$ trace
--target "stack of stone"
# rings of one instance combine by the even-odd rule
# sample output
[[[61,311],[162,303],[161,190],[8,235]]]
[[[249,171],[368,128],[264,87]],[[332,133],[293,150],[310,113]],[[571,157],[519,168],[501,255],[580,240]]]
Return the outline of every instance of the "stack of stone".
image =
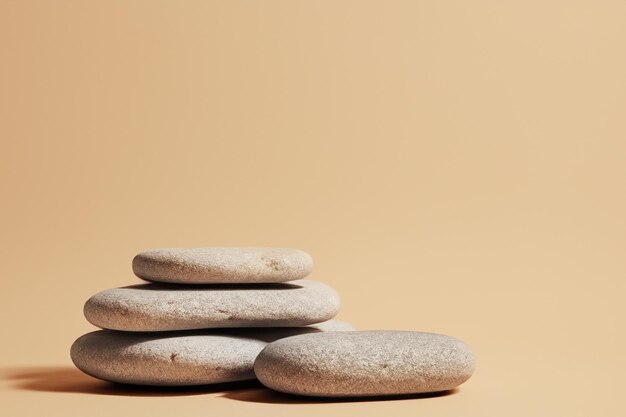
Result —
[[[302,279],[310,273],[313,265],[312,258],[305,252],[294,249],[264,248],[177,248],[145,251],[133,258],[133,272],[150,283],[106,290],[92,296],[85,304],[84,313],[88,321],[103,329],[85,335],[76,340],[71,349],[71,357],[76,366],[87,374],[109,381],[131,384],[176,386],[230,382],[255,378],[253,364],[258,354],[268,343],[281,338],[298,334],[353,329],[349,324],[333,319],[340,308],[340,299],[335,290],[320,282]]]
[[[464,343],[452,337],[432,333],[401,331],[354,331],[349,324],[333,319],[341,305],[337,293],[322,282],[301,279],[312,271],[312,258],[301,250],[265,248],[195,248],[191,249],[160,249],[139,253],[132,262],[135,275],[151,283],[103,291],[90,298],[85,305],[85,316],[91,323],[104,329],[80,337],[71,348],[72,361],[85,373],[104,380],[132,384],[172,386],[209,384],[258,378],[266,387],[292,394],[328,397],[348,397],[415,394],[450,390],[469,379],[474,370],[474,355]]]

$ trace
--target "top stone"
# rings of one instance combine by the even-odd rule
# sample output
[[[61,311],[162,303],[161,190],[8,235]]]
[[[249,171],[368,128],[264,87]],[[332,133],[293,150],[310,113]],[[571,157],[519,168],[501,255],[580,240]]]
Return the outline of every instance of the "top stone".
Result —
[[[235,283],[262,283],[285,282],[305,278],[312,270],[313,262],[311,256],[305,252],[297,249],[281,248],[262,248],[207,247],[203,248],[175,248],[155,249],[142,252],[135,256],[132,263],[133,270],[136,275],[144,280],[169,283],[190,284]]]

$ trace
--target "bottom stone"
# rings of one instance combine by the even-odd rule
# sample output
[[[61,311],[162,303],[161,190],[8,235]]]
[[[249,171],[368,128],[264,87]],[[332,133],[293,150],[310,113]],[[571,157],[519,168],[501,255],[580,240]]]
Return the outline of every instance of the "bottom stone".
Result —
[[[453,389],[470,378],[474,370],[474,355],[464,343],[454,337],[431,333],[400,331],[356,331],[352,332],[332,332],[321,334],[304,334],[276,341],[268,345],[257,357],[254,368],[257,377],[263,385],[278,391],[308,396],[335,397],[384,396],[437,392]]]
[[[168,386],[200,385],[254,379],[253,365],[256,357],[263,348],[269,343],[282,338],[301,334],[352,329],[349,324],[336,320],[330,321],[307,327],[291,328],[253,328],[174,332],[136,333],[101,330],[84,335],[75,341],[71,348],[71,358],[75,365],[86,374],[108,381],[130,384]]]

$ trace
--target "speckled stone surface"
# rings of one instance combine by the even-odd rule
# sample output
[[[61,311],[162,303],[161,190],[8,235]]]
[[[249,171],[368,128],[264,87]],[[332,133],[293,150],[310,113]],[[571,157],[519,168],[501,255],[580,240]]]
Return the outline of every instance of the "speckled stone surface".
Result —
[[[312,271],[313,263],[311,256],[305,252],[297,249],[283,248],[253,248],[207,247],[205,248],[169,248],[149,250],[140,253],[133,260],[132,265],[134,273],[140,278],[150,281],[172,283],[197,284],[222,283],[257,283],[284,282],[300,279],[308,275]]]
[[[281,327],[304,326],[329,320],[337,314],[341,301],[335,290],[320,282],[308,280],[301,280],[294,282],[286,283],[243,285],[197,285],[145,284],[106,290],[91,297],[84,306],[84,314],[88,321],[101,328],[126,331],[159,331],[238,327]]]
[[[256,375],[263,384],[277,391],[308,396],[338,397],[379,396],[434,392],[449,390],[465,382],[473,374],[475,363],[474,356],[467,346],[459,340],[448,336],[432,333],[393,331],[359,331],[355,332],[320,333],[300,335],[276,341],[264,348],[257,358],[254,367]]]
[[[152,333],[136,333],[101,330],[84,335],[75,341],[71,348],[71,357],[76,366],[84,372],[97,378],[115,382],[132,384],[172,386],[208,384],[254,379],[253,364],[257,355],[267,343],[281,338],[304,333],[321,332],[316,325],[312,327],[265,329],[237,329]],[[347,323],[333,323],[334,321],[320,324],[327,328],[338,327],[345,327]]]

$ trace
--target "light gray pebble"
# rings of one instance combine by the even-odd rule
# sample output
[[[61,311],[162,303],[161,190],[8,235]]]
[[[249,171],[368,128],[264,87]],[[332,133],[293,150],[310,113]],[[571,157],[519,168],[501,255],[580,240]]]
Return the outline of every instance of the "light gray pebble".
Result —
[[[472,375],[475,365],[474,356],[468,347],[458,339],[440,334],[402,331],[358,331],[354,332],[321,333],[300,335],[279,340],[270,344],[259,354],[254,365],[256,376],[266,386],[277,391],[308,396],[338,397],[380,396],[436,392],[449,390],[463,383]]]
[[[337,292],[330,287],[320,282],[308,280],[287,283],[242,285],[210,285],[204,286],[190,285],[145,284],[106,290],[96,294],[87,301],[84,307],[84,314],[88,321],[101,328],[125,331],[163,331],[214,328],[243,327],[283,327],[304,326],[329,320],[337,314],[340,306],[340,300]]]
[[[317,326],[295,328],[237,329],[150,333],[136,333],[101,330],[84,335],[75,341],[71,348],[71,357],[76,366],[84,372],[99,379],[129,384],[172,386],[209,384],[254,379],[253,364],[258,353],[270,342],[280,338],[305,333],[321,332],[320,328],[349,327],[348,323],[331,321]]]
[[[311,256],[305,252],[297,249],[284,248],[226,247],[206,247],[202,248],[169,248],[148,250],[140,253],[133,259],[132,265],[134,273],[139,277],[146,280],[159,282],[191,284],[227,283],[256,283],[285,282],[303,278],[312,272],[313,262]]]

